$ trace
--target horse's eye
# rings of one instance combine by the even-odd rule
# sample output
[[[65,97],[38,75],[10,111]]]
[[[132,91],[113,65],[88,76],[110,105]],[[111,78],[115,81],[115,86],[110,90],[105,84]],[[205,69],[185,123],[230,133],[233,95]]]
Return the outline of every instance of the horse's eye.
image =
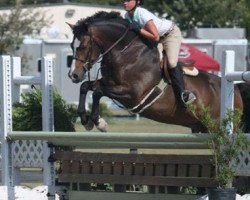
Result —
[[[80,51],[84,49],[83,47],[78,47],[77,46],[76,51]]]

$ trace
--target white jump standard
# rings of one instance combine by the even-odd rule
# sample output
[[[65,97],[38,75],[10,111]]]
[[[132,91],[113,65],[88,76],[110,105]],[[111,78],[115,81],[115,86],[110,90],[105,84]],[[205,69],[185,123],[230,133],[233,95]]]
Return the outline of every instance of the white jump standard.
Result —
[[[53,60],[50,58],[43,58],[42,63],[42,72],[40,77],[32,76],[21,76],[21,63],[20,58],[16,57],[12,58],[9,56],[0,56],[0,68],[1,80],[0,85],[1,101],[1,132],[0,136],[1,142],[1,153],[2,159],[1,163],[2,167],[2,185],[6,187],[6,200],[14,200],[14,186],[19,184],[19,167],[43,167],[43,179],[44,185],[48,186],[49,192],[53,200],[54,192],[54,168],[53,164],[47,161],[48,157],[52,153],[45,140],[40,142],[40,147],[42,150],[42,157],[44,159],[37,162],[33,162],[33,166],[29,163],[16,163],[17,159],[15,153],[22,153],[21,147],[15,142],[11,142],[7,141],[8,136],[12,131],[12,95],[14,96],[16,101],[19,97],[19,92],[20,84],[40,84],[42,89],[42,109],[43,131],[53,131],[54,126],[53,105],[53,93],[52,89],[53,83]],[[13,146],[19,148],[18,152],[13,151]],[[26,141],[23,141],[22,145],[26,145]],[[15,94],[11,93],[14,88]],[[30,154],[34,153],[36,149]],[[23,164],[23,166],[19,165]]]

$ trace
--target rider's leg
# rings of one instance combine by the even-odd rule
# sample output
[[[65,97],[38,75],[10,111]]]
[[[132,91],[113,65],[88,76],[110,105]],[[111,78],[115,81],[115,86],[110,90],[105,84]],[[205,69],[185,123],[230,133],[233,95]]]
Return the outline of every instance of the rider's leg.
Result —
[[[196,98],[194,94],[192,92],[185,90],[185,87],[183,77],[183,73],[181,67],[178,63],[177,66],[173,68],[170,68],[169,70],[170,78],[171,76],[172,85],[177,101],[182,105],[187,105],[192,103]]]
[[[163,57],[163,45],[160,43],[158,43],[157,47],[159,54],[160,62],[163,62],[163,59],[162,61]],[[162,64],[160,64],[160,67],[162,67]]]
[[[171,79],[174,92],[178,102],[182,105],[184,105],[192,103],[196,98],[194,94],[192,92],[185,90],[185,87],[183,78],[183,74],[181,68],[177,63],[178,63],[178,57],[181,44],[182,37],[179,29],[176,25],[171,32],[168,35],[161,39],[162,44],[167,55],[169,68],[169,74]]]

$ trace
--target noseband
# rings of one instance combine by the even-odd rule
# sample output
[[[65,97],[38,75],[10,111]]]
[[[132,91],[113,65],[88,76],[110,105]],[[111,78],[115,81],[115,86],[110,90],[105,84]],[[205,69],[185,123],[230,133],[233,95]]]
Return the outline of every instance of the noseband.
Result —
[[[108,53],[125,37],[129,30],[129,28],[128,26],[126,30],[123,34],[116,42],[112,45],[100,56],[99,57],[96,61],[92,62],[90,61],[92,54],[93,51],[92,50],[93,48],[92,47],[94,42],[96,43],[91,36],[92,35],[89,35],[91,40],[91,47],[88,53],[88,59],[89,60],[85,61],[74,56],[73,57],[73,60],[76,60],[81,62],[82,64],[83,62],[83,66],[84,72],[85,72],[89,71],[95,63],[96,63],[100,60]],[[73,43],[76,37],[77,36],[74,36],[73,41],[71,46],[73,47]],[[73,55],[74,55],[74,48],[72,48],[73,50]],[[97,46],[99,46],[98,43]]]

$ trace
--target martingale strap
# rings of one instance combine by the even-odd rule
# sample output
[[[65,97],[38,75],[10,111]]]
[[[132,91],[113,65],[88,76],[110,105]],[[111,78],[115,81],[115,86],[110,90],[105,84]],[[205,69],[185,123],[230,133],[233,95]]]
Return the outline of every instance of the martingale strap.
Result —
[[[163,93],[165,89],[168,85],[162,78],[161,81],[143,98],[139,104],[132,108],[128,108],[127,110],[132,114],[138,114],[142,112],[160,98]]]

